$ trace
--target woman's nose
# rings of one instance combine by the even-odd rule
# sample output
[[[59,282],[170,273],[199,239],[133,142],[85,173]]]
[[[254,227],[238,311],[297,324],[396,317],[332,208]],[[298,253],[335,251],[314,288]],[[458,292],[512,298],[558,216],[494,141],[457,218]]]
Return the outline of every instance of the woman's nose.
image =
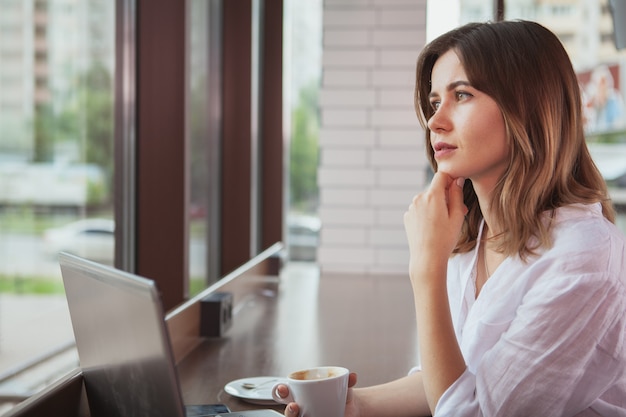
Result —
[[[451,123],[446,106],[442,103],[428,121],[427,125],[430,130],[435,132],[438,131],[446,131],[451,129]]]

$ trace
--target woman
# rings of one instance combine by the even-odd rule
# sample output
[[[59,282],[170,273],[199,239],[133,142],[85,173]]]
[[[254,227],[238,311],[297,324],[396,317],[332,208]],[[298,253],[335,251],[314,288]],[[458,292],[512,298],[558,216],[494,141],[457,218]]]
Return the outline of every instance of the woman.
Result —
[[[404,378],[383,385],[350,390],[346,411],[348,417],[433,415],[440,416],[626,416],[626,238],[613,224],[614,214],[603,179],[591,159],[584,140],[580,88],[568,57],[558,39],[544,27],[530,21],[463,25],[427,45],[418,58],[415,97],[417,113],[426,128],[427,152],[436,173],[428,190],[414,198],[404,218],[410,253],[409,272],[415,299],[421,366]],[[298,416],[298,405],[287,405],[285,416]],[[349,382],[356,385],[356,375],[352,374]]]

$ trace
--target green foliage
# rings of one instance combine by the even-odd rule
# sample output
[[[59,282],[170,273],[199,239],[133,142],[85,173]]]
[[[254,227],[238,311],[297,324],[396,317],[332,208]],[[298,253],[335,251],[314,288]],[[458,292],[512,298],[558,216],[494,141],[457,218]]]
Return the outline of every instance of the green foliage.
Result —
[[[189,281],[189,295],[192,297],[198,294],[206,288],[207,286],[205,281],[204,278],[197,278],[191,277]]]
[[[54,134],[55,130],[54,123],[54,118],[50,104],[39,104],[35,106],[34,141],[33,153],[32,158],[33,162],[50,162],[53,158],[53,154]]]
[[[59,280],[39,277],[13,276],[0,275],[0,293],[23,294],[60,294],[64,293],[63,283]]]
[[[28,204],[23,204],[4,208],[0,213],[0,234],[13,234],[15,233],[23,235],[40,235],[48,228],[56,226],[61,222],[68,221],[65,219],[55,221],[52,217],[43,215],[38,215],[35,208]],[[0,274],[0,279],[3,277]]]
[[[76,88],[68,97],[56,99],[54,110],[50,104],[40,105],[36,108],[34,123],[34,137],[33,162],[48,162],[54,160],[54,145],[65,142],[71,142],[76,143],[81,159],[77,162],[94,164],[102,168],[105,174],[105,186],[99,190],[89,190],[94,193],[94,201],[101,202],[103,196],[111,197],[107,191],[113,189],[114,141],[114,92],[112,76],[101,63],[96,62],[83,74],[79,76],[75,82]]]
[[[606,131],[597,133],[587,134],[586,137],[587,141],[591,142],[611,144],[620,143],[626,143],[626,129],[619,129],[621,130],[610,131]]]
[[[291,205],[296,208],[306,210],[311,208],[317,200],[318,195],[317,174],[319,155],[318,139],[319,135],[319,120],[317,107],[318,87],[317,82],[301,90],[298,104],[292,114],[292,136],[290,150],[290,189]]]
[[[92,205],[96,205],[101,203],[105,201],[109,194],[108,193],[105,183],[96,181],[89,180],[87,184],[87,204]]]
[[[84,142],[85,148],[85,162],[96,164],[104,170],[106,181],[105,191],[113,189],[114,141],[113,91],[112,79],[106,68],[96,63],[84,76],[84,80],[81,84],[84,88],[82,96],[82,101],[84,105],[85,118],[84,123],[85,138]]]

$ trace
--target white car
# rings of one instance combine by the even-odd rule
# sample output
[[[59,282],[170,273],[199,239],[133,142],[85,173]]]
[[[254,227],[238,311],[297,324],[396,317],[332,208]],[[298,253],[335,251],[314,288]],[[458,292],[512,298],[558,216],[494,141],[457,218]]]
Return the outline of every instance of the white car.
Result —
[[[47,255],[56,257],[59,252],[67,252],[102,263],[113,264],[114,254],[114,237],[115,223],[112,219],[98,218],[86,218],[59,227],[48,229],[44,232],[44,250]]]
[[[289,214],[287,218],[288,235],[287,240],[289,259],[295,261],[316,261],[317,257],[317,249],[319,242],[319,235],[321,228],[321,222],[319,217],[313,215]]]

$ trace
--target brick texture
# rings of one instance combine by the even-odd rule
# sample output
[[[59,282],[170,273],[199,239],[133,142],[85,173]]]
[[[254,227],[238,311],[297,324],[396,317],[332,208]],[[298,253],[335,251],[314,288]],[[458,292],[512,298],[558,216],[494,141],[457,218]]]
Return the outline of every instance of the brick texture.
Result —
[[[408,266],[408,251],[403,225],[403,215],[413,196],[424,188],[428,180],[428,165],[424,151],[423,134],[413,107],[414,70],[416,58],[426,39],[426,0],[325,0],[323,15],[323,72],[320,96],[321,131],[320,136],[320,163],[318,173],[320,192],[320,216],[322,223],[318,261],[323,272],[358,274],[406,274]]]

